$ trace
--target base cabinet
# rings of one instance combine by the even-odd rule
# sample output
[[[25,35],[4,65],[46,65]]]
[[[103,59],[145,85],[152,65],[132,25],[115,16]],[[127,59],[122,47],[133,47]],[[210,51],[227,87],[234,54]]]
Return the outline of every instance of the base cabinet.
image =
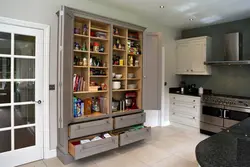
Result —
[[[112,136],[112,137],[100,140],[90,142],[83,144],[79,144],[79,143],[81,139],[80,139],[69,141],[69,152],[74,158],[76,160],[100,153],[114,149],[118,147],[118,136]],[[87,138],[82,138],[85,139]]]
[[[201,104],[201,99],[200,97],[188,96],[183,95],[171,94],[170,97],[170,121],[173,122],[182,124],[198,128],[200,127],[200,120]]]
[[[119,145],[122,146],[126,145],[139,141],[149,138],[151,135],[151,128],[149,127],[145,127],[145,128],[135,131],[130,132],[126,132],[122,134],[120,134],[120,140]]]

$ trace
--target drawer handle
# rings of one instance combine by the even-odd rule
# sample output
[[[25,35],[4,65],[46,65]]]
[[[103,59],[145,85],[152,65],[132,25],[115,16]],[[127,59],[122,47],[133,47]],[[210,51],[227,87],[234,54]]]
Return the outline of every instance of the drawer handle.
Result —
[[[175,113],[172,114],[175,115]]]
[[[123,118],[120,118],[120,120],[123,120]]]
[[[195,106],[192,107],[195,108]]]
[[[193,72],[193,70],[190,71]]]
[[[192,101],[195,102],[195,100]]]
[[[128,137],[128,134],[126,134],[126,137]]]
[[[172,104],[175,105],[175,103]]]
[[[77,127],[78,131],[80,129],[80,125],[78,125]]]
[[[110,124],[109,120],[108,122],[107,120],[107,124]]]
[[[192,118],[195,119],[195,117]]]
[[[175,97],[172,98],[175,99]]]

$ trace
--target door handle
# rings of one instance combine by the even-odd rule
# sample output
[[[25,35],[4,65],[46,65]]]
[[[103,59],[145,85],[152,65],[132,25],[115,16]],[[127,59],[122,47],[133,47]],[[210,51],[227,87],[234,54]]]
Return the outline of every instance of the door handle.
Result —
[[[37,101],[34,101],[35,103],[40,104],[43,102],[40,100]]]

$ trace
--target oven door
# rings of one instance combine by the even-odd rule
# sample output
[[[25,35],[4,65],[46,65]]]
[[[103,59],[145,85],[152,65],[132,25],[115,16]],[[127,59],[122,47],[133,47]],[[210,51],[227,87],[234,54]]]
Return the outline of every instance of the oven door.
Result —
[[[250,109],[241,108],[237,107],[227,107],[226,105],[225,110],[224,123],[224,127],[226,127],[227,128],[232,126],[240,122],[249,117],[250,117]]]
[[[224,109],[223,109],[224,107],[220,105],[209,105],[203,104],[202,108],[202,112],[200,121],[204,123],[210,124],[218,126],[223,127],[223,113]]]

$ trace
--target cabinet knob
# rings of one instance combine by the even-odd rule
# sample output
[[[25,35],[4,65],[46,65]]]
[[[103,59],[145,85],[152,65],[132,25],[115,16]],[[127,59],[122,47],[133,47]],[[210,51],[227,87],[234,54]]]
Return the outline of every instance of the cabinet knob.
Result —
[[[175,99],[175,97],[172,98]]]
[[[195,106],[192,107],[195,108]]]
[[[147,76],[143,76],[144,80],[146,77]]]
[[[188,72],[189,72],[189,70],[185,70]]]
[[[192,101],[195,102],[195,100]]]
[[[193,72],[193,70],[190,71]]]
[[[192,118],[195,119],[195,117]]]
[[[172,104],[175,105],[175,103]]]

